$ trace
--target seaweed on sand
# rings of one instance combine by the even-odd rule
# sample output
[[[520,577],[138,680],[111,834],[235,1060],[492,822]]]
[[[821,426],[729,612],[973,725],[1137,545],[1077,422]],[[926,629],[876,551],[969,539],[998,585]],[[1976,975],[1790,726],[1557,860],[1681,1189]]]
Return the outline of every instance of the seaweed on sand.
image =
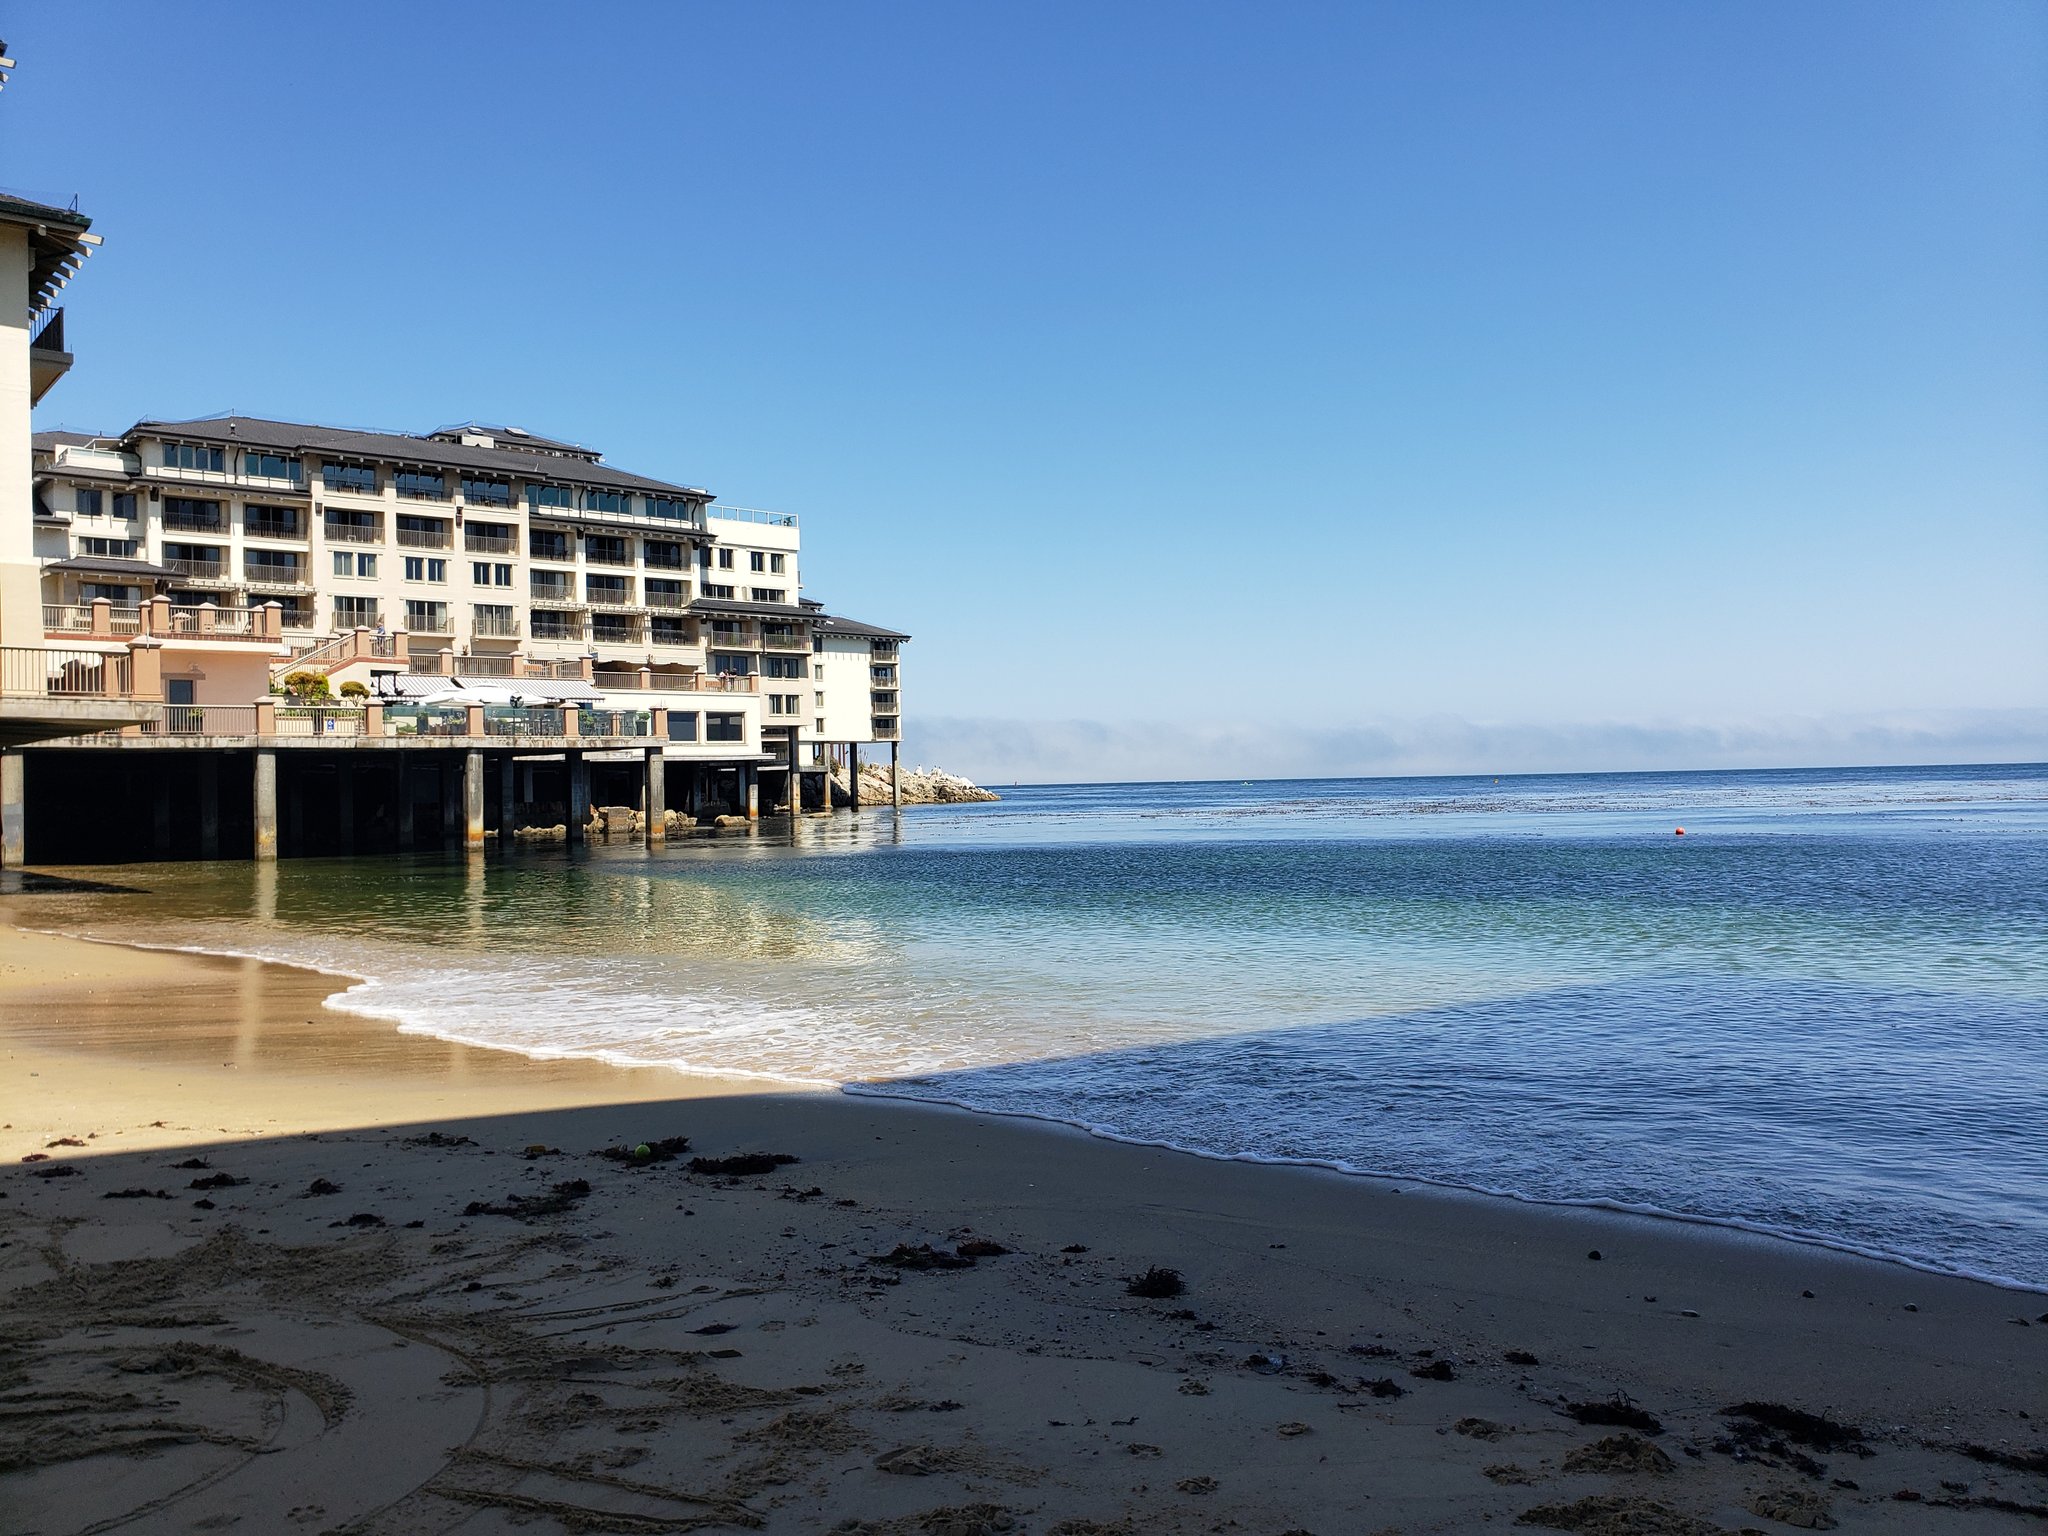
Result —
[[[799,1158],[789,1154],[748,1153],[720,1158],[697,1157],[692,1159],[688,1166],[691,1173],[718,1176],[745,1176],[769,1173],[780,1167],[796,1163]]]
[[[1576,1422],[1590,1426],[1610,1426],[1631,1429],[1650,1435],[1662,1434],[1663,1426],[1656,1417],[1639,1407],[1624,1394],[1618,1394],[1604,1402],[1565,1402],[1561,1411]]]
[[[1164,1299],[1179,1296],[1185,1292],[1186,1286],[1183,1276],[1178,1270],[1154,1265],[1147,1268],[1143,1273],[1129,1278],[1125,1291],[1131,1296],[1149,1299]]]
[[[918,1271],[958,1270],[974,1267],[976,1261],[973,1257],[935,1249],[928,1244],[912,1245],[899,1243],[889,1254],[870,1256],[868,1263],[901,1270]]]
[[[589,1181],[579,1178],[558,1183],[546,1194],[534,1196],[511,1194],[504,1203],[472,1202],[463,1211],[464,1216],[489,1215],[509,1216],[525,1220],[566,1212],[591,1193]]]
[[[646,1165],[671,1161],[690,1148],[689,1137],[675,1136],[629,1146],[616,1146],[598,1149],[591,1154],[611,1161],[629,1165]]]

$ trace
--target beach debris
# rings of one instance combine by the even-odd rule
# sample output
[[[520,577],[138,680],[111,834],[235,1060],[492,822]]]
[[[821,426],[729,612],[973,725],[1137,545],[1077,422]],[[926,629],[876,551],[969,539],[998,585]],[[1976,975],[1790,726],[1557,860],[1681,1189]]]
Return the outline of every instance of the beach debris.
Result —
[[[1204,1475],[1197,1475],[1180,1479],[1175,1484],[1177,1491],[1192,1495],[1205,1495],[1215,1492],[1220,1485],[1215,1477]]]
[[[879,1454],[872,1463],[878,1471],[895,1475],[923,1477],[943,1473],[950,1469],[954,1459],[950,1454],[938,1448],[920,1445],[907,1445]]]
[[[52,1163],[47,1166],[35,1168],[31,1172],[31,1176],[44,1179],[76,1176],[80,1170],[66,1163]]]
[[[1008,1255],[1012,1251],[1000,1243],[983,1239],[972,1239],[958,1244],[955,1250],[957,1255],[964,1258],[975,1259]]]
[[[1162,1448],[1153,1444],[1138,1442],[1131,1442],[1126,1444],[1126,1452],[1132,1456],[1145,1459],[1158,1458],[1164,1455]]]
[[[1653,1436],[1663,1433],[1663,1426],[1656,1417],[1639,1407],[1625,1394],[1617,1393],[1605,1402],[1564,1402],[1560,1411],[1566,1416],[1583,1425],[1602,1427],[1608,1426],[1631,1429]]]
[[[1801,1294],[1802,1299],[1815,1299],[1815,1293],[1810,1289],[1802,1289]]]
[[[1540,1480],[1541,1474],[1535,1470],[1513,1463],[1489,1464],[1482,1469],[1482,1475],[1500,1485],[1529,1485]]]
[[[941,1506],[896,1519],[882,1520],[845,1519],[831,1528],[835,1536],[1001,1536],[1020,1529],[1016,1517],[1007,1508],[987,1502],[960,1506]],[[1093,1521],[1067,1522],[1055,1527],[1052,1536],[1133,1536],[1125,1526],[1099,1526]]]
[[[195,1178],[187,1187],[197,1190],[223,1189],[245,1185],[248,1179],[235,1177],[225,1172],[217,1172],[205,1177]]]
[[[102,1199],[150,1199],[169,1200],[175,1198],[170,1192],[162,1189],[155,1190],[139,1187],[105,1192]]]
[[[1532,1507],[1517,1517],[1517,1523],[1596,1536],[1728,1536],[1722,1527],[1686,1514],[1660,1502],[1634,1496],[1594,1495],[1568,1503]]]
[[[523,1149],[522,1157],[527,1160],[534,1160],[544,1156],[559,1155],[559,1149],[543,1143],[532,1143]]]
[[[588,1181],[580,1178],[556,1183],[547,1194],[531,1196],[511,1193],[503,1203],[472,1202],[464,1208],[464,1216],[498,1215],[527,1220],[567,1212],[592,1192]]]
[[[45,1143],[46,1148],[69,1147],[84,1147],[87,1143],[81,1138],[66,1136]]]
[[[1346,1347],[1348,1353],[1367,1358],[1390,1359],[1398,1357],[1398,1351],[1379,1344],[1353,1344]]]
[[[24,1155],[20,1161],[26,1164],[33,1163],[49,1161],[49,1154],[44,1152],[37,1152]]]
[[[1603,1256],[1600,1250],[1595,1249],[1589,1251],[1587,1255],[1588,1260],[1593,1261],[1601,1261]]]
[[[1997,1466],[2020,1472],[2048,1476],[2048,1448],[2037,1447],[2031,1450],[2008,1451],[1972,1442],[1953,1447],[1962,1455],[1984,1464]]]
[[[322,1177],[314,1180],[299,1198],[312,1198],[334,1195],[342,1192],[342,1186]]]
[[[719,1158],[694,1157],[688,1166],[691,1173],[718,1176],[747,1176],[768,1173],[779,1167],[796,1163],[800,1159],[789,1154],[748,1153]]]
[[[1745,1422],[1776,1433],[1786,1440],[1824,1452],[1843,1451],[1865,1457],[1875,1455],[1864,1442],[1864,1435],[1859,1427],[1774,1403],[1749,1401],[1722,1410],[1721,1417]],[[1736,1434],[1745,1433],[1738,1427]]]
[[[212,1166],[206,1158],[194,1156],[172,1165],[175,1170],[203,1170],[208,1169]]]
[[[1198,1396],[1209,1396],[1210,1388],[1206,1380],[1190,1377],[1181,1381],[1177,1389],[1181,1395]]]
[[[1511,1349],[1504,1353],[1503,1358],[1507,1363],[1526,1367],[1540,1365],[1538,1357],[1530,1352],[1518,1349]]]
[[[1892,1500],[1899,1502],[1920,1502],[1924,1501],[1924,1496],[1916,1490],[1910,1487],[1901,1487],[1890,1496]]]
[[[1448,1382],[1456,1379],[1455,1369],[1448,1360],[1434,1359],[1410,1368],[1409,1374],[1412,1378],[1442,1382]]]
[[[887,1255],[871,1255],[866,1262],[895,1269],[919,1272],[939,1270],[955,1270],[973,1267],[976,1261],[973,1257],[936,1249],[928,1244],[911,1245],[899,1243]]]
[[[1313,1433],[1313,1428],[1309,1424],[1299,1421],[1288,1421],[1276,1426],[1276,1434],[1284,1438],[1295,1438]]]
[[[693,1335],[712,1336],[724,1334],[736,1330],[737,1325],[722,1322],[709,1324],[690,1330]]]
[[[1565,1471],[1610,1474],[1639,1473],[1662,1475],[1675,1471],[1675,1463],[1663,1450],[1640,1436],[1624,1431],[1574,1450],[1566,1455],[1563,1465]]]
[[[1360,1389],[1368,1393],[1374,1398],[1387,1399],[1395,1399],[1406,1395],[1406,1390],[1390,1378],[1381,1378],[1372,1380],[1361,1380]]]
[[[619,1146],[595,1149],[591,1155],[627,1165],[646,1165],[671,1161],[690,1148],[690,1138],[678,1136],[639,1143],[631,1147]],[[544,1155],[548,1148],[539,1153],[530,1148],[526,1151],[528,1156]]]
[[[1060,1251],[1064,1254],[1082,1254],[1090,1251],[1087,1245],[1075,1243],[1064,1246]],[[2048,1317],[2044,1317],[2044,1321],[2048,1321]]]
[[[1131,1296],[1149,1299],[1165,1299],[1181,1295],[1187,1290],[1181,1271],[1154,1265],[1127,1280],[1126,1293]]]
[[[454,1148],[478,1145],[474,1140],[466,1136],[454,1136],[435,1130],[421,1136],[406,1139],[403,1144],[413,1146],[433,1148]]]
[[[1826,1530],[1836,1526],[1829,1500],[1821,1494],[1798,1488],[1765,1489],[1752,1497],[1748,1506],[1753,1513],[1801,1529]]]
[[[215,1202],[210,1199],[203,1197],[192,1202],[195,1208],[203,1210],[211,1210],[216,1208]]]
[[[1240,1363],[1241,1368],[1261,1374],[1271,1375],[1283,1373],[1287,1368],[1287,1356],[1279,1354],[1253,1353],[1244,1358]]]
[[[369,1212],[352,1213],[344,1222],[337,1224],[352,1228],[374,1228],[388,1225],[381,1215]]]
[[[1451,1428],[1459,1435],[1491,1442],[1500,1440],[1512,1432],[1511,1427],[1479,1417],[1465,1417],[1455,1422]]]

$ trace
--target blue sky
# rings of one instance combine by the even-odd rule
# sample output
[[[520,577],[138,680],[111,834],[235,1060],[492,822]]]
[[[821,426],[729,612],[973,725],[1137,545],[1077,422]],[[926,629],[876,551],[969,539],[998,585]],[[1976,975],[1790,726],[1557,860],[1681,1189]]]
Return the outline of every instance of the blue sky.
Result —
[[[908,631],[909,753],[992,778],[1201,776],[2048,757],[2048,13],[2035,4],[948,5],[9,6],[4,35],[20,65],[0,104],[9,189],[82,205],[108,242],[70,292],[68,330],[80,361],[37,422],[114,430],[141,416],[237,411],[406,430],[486,418],[600,445],[614,462],[804,516],[808,594]]]

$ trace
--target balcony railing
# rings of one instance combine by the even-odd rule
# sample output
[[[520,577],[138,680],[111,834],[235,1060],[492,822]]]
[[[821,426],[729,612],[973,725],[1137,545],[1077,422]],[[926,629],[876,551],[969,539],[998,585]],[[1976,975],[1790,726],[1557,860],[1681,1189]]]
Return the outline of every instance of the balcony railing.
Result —
[[[652,734],[652,722],[650,713],[643,711],[580,709],[578,719],[579,734],[583,736],[612,737],[644,737]]]
[[[246,537],[280,540],[303,540],[307,537],[304,528],[294,519],[245,519],[244,532]]]
[[[518,638],[521,632],[521,624],[517,618],[504,618],[477,616],[473,618],[472,631],[477,638],[504,639]]]
[[[471,527],[465,529],[465,551],[472,553],[499,554],[514,554],[517,550],[516,535],[508,533],[501,535]]]
[[[401,529],[397,531],[396,542],[401,548],[432,549],[449,549],[452,543],[451,534],[445,529],[439,530]]]
[[[329,543],[382,543],[381,529],[376,523],[360,524],[339,522],[329,519],[325,526],[325,537]]]
[[[70,633],[93,633],[93,604],[44,604],[44,627],[47,632]],[[134,605],[107,605],[108,622],[104,633],[119,636],[135,636],[143,631],[142,609]]]
[[[0,647],[0,695],[15,697],[84,698],[126,698],[132,691],[130,657],[120,654],[39,647]]]
[[[558,708],[524,708],[499,706],[487,708],[485,712],[485,730],[487,735],[506,736],[558,737],[563,736],[563,712]]]
[[[710,633],[708,642],[713,648],[736,649],[758,649],[758,642],[745,630],[714,627]]]
[[[897,722],[893,719],[886,720],[877,718],[872,721],[872,735],[877,740],[897,740],[900,734]]]
[[[486,656],[471,655],[453,657],[454,674],[463,677],[514,677],[518,675],[518,658],[512,655]]]
[[[333,610],[333,627],[339,630],[351,630],[355,628],[382,628],[384,621],[381,608],[370,609],[337,606]]]
[[[541,622],[543,615],[536,613],[529,638],[534,642],[559,644],[570,643],[580,644],[584,642],[586,631],[582,623],[574,622],[564,625],[546,625]]]
[[[211,633],[224,636],[248,636],[256,634],[260,628],[257,610],[246,606],[208,605],[174,605],[169,609],[170,632],[174,634]]]
[[[252,705],[229,706],[217,705],[170,705],[165,707],[161,719],[145,723],[141,729],[144,735],[207,736],[254,736],[257,731],[257,708]]]
[[[162,526],[168,531],[226,532],[225,518],[217,512],[212,514],[166,511],[162,518]]]
[[[276,709],[276,734],[283,736],[350,737],[363,735],[364,711],[359,707],[281,706]]]
[[[588,606],[597,609],[631,609],[637,607],[630,590],[613,591],[593,590],[587,594]]]
[[[758,509],[713,504],[705,508],[709,517],[724,520],[737,521],[779,527],[796,528],[799,521],[797,515]]]
[[[686,609],[690,601],[690,593],[686,590],[674,593],[649,590],[645,596],[645,606],[651,609],[672,611]]]
[[[172,572],[184,581],[190,583],[233,585],[225,562],[182,559],[166,559],[161,562],[164,568]]]
[[[622,566],[630,567],[634,563],[630,551],[614,552],[586,546],[585,553],[585,564],[617,567]]]
[[[795,633],[779,633],[764,630],[761,642],[763,648],[773,650],[785,650],[808,651],[812,648],[810,639],[806,635]]]
[[[63,307],[54,306],[37,311],[32,317],[29,344],[30,349],[61,353],[66,352]]]

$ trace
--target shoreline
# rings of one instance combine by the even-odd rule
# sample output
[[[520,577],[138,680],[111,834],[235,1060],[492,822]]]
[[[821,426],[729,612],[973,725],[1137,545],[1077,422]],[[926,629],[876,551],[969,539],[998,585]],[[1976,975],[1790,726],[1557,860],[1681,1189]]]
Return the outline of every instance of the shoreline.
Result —
[[[1030,1110],[990,1110],[956,1099],[886,1091],[886,1083],[808,1079],[666,1062],[622,1060],[612,1055],[535,1049],[473,1038],[344,1002],[351,992],[377,986],[377,979],[353,972],[241,950],[149,943],[26,926],[0,902],[0,921],[21,934],[147,953],[239,961],[342,983],[323,999],[324,1007],[339,1015],[408,1036],[539,1064],[577,1061],[608,1072],[672,1074],[685,1091],[677,1097],[699,1096],[708,1084],[724,1084],[724,1093],[830,1093],[870,1101],[935,1109],[975,1117],[1022,1122],[1114,1144],[1144,1148],[1217,1163],[1318,1172],[1397,1188],[1404,1185],[1446,1198],[1475,1199],[1537,1209],[1598,1212],[1654,1224],[1669,1223],[1811,1249],[1927,1275],[1985,1285],[2015,1294],[2048,1296],[2048,1280],[2035,1281],[1965,1269],[1857,1244],[1849,1240],[1747,1220],[1601,1198],[1550,1198],[1427,1176],[1361,1168],[1330,1157],[1286,1158],[1214,1151]]]
[[[1065,1124],[862,1094],[762,1092],[757,1085],[447,1044],[324,1007],[333,977],[274,964],[39,935],[0,929],[0,1292],[24,1395],[48,1421],[5,1477],[24,1530],[58,1533],[152,1509],[260,1530],[317,1507],[317,1530],[510,1532],[514,1518],[571,1528],[689,1529],[673,1499],[714,1500],[717,1527],[898,1536],[1136,1536],[1137,1532],[1436,1531],[1520,1518],[1555,1529],[1708,1533],[1833,1521],[1850,1530],[2019,1533],[2048,1511],[2042,1392],[2048,1336],[2019,1292],[1724,1228],[1117,1142]],[[706,1157],[774,1152],[797,1161],[757,1176],[597,1153],[681,1133]],[[108,1389],[146,1384],[156,1421],[188,1428],[129,1451]],[[1743,1406],[1831,1424],[1827,1450],[1738,1417]],[[1184,1276],[1183,1296],[1142,1301],[1125,1284],[1155,1264]]]

